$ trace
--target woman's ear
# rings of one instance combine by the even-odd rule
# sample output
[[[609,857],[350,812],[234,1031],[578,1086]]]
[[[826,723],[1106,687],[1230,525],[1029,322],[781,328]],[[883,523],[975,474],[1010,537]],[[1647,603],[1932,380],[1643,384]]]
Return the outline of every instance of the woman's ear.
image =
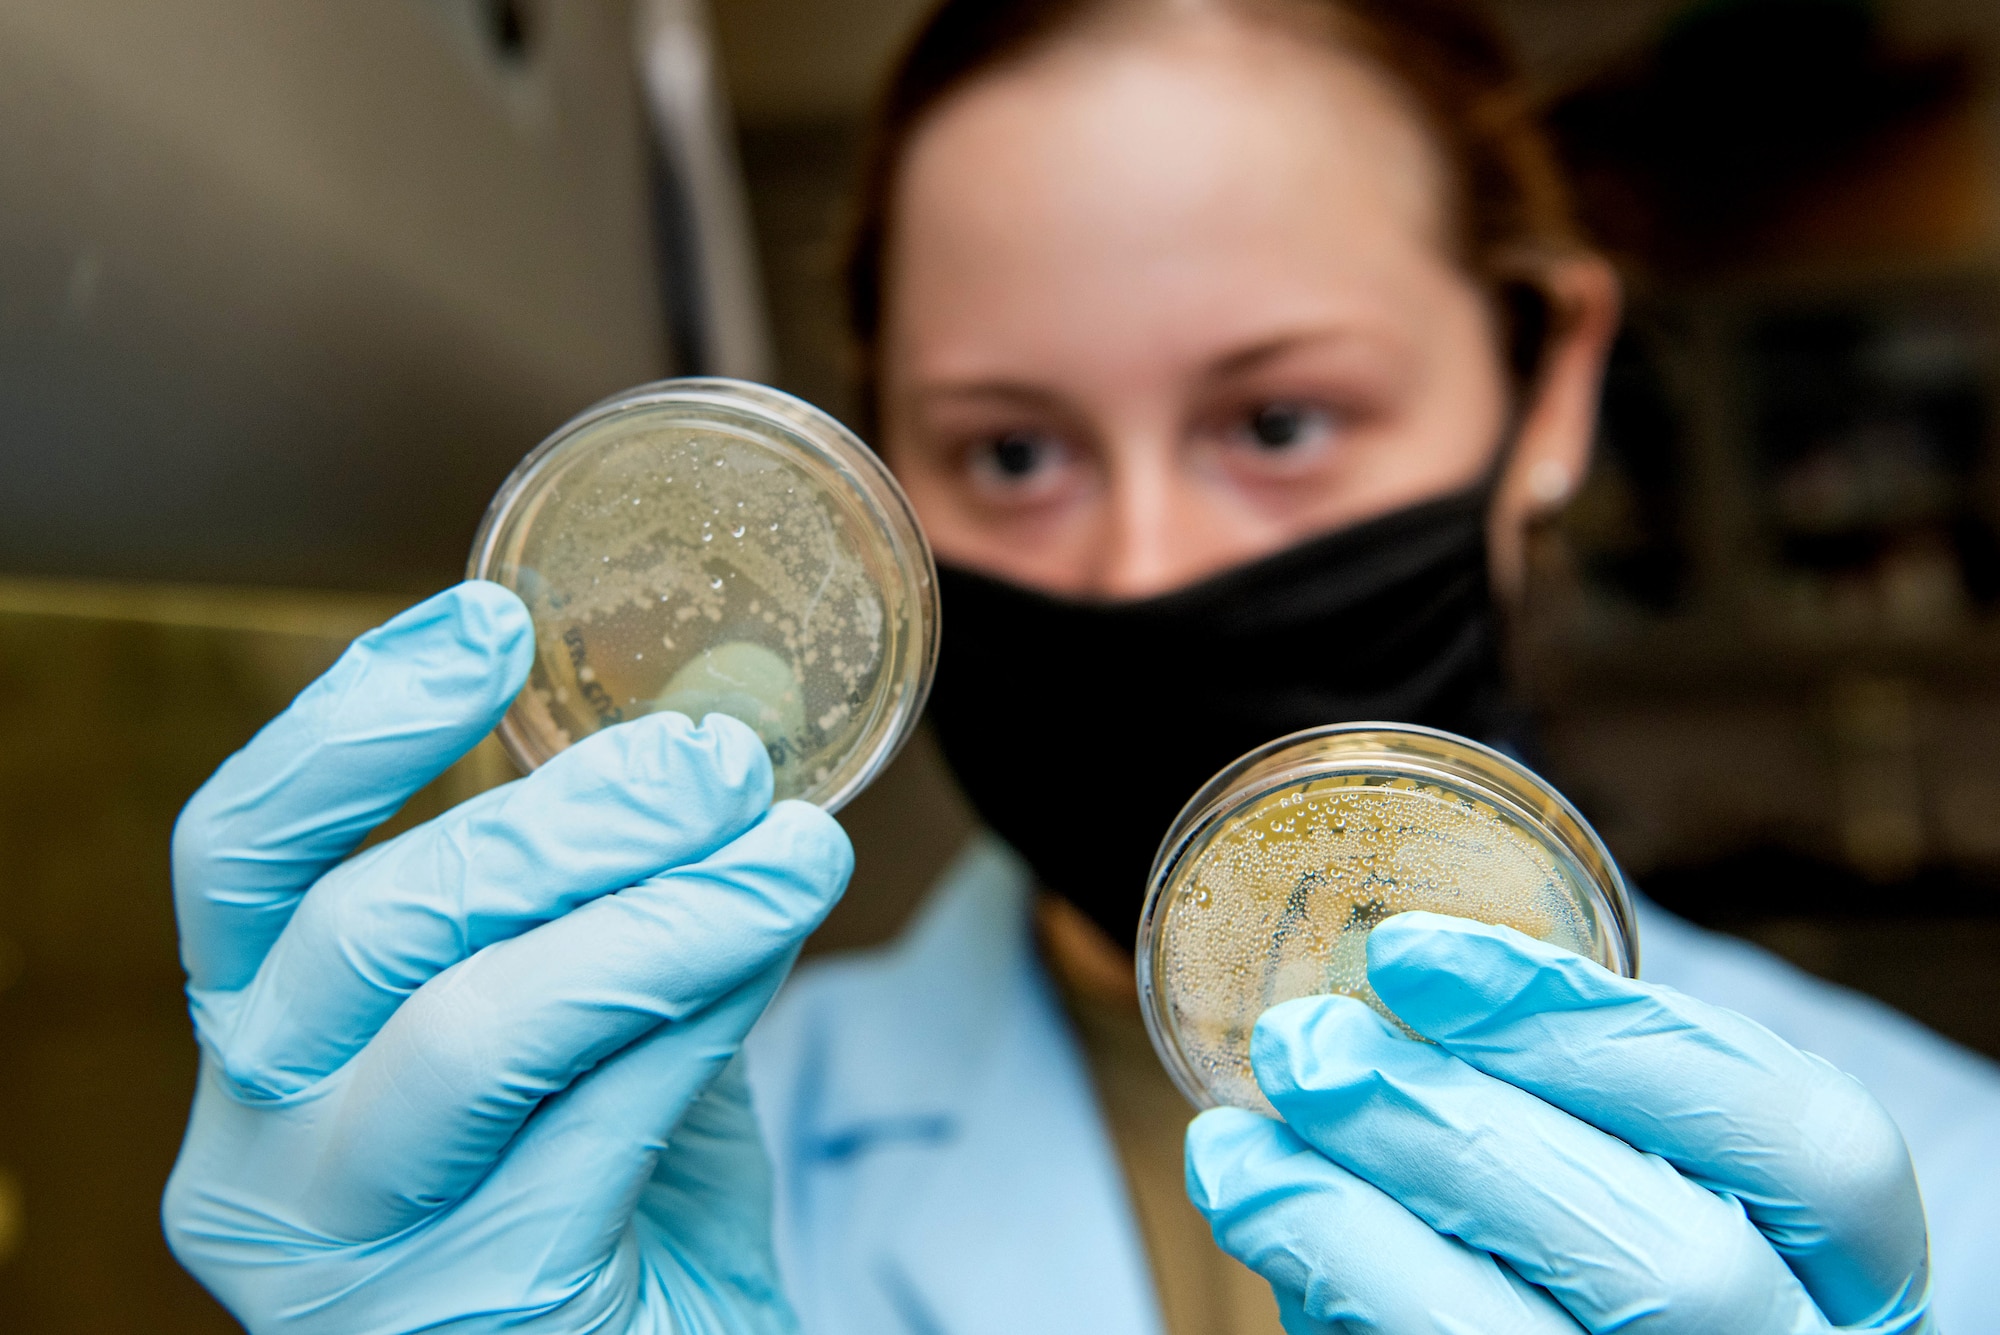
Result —
[[[1489,526],[1489,554],[1495,590],[1504,601],[1517,600],[1524,586],[1526,537],[1531,525],[1561,509],[1584,479],[1595,434],[1604,368],[1620,321],[1621,285],[1612,265],[1600,256],[1589,254],[1560,258],[1540,268],[1535,280],[1549,302],[1547,338],[1520,417],[1512,451],[1497,484]]]

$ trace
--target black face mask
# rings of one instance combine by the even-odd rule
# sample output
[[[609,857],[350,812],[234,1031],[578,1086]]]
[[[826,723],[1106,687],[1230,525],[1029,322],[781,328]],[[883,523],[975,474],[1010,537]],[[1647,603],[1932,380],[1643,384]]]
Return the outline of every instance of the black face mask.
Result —
[[[1025,857],[1043,884],[1073,902],[1122,944],[1133,942],[1150,863],[1175,814],[1216,771],[1257,745],[1305,727],[1371,719],[1425,724],[1493,741],[1510,733],[1486,555],[1485,521],[1491,490],[1483,486],[1344,529],[1159,598],[1120,602],[1062,600],[949,566],[939,570],[947,637],[929,709],[946,758],[983,820]]]

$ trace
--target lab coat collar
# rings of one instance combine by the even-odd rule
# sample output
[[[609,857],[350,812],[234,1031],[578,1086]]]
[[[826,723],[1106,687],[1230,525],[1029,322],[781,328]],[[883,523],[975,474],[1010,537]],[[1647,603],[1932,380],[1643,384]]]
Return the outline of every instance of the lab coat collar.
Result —
[[[1031,931],[1032,878],[1021,860],[996,839],[986,837],[963,854],[897,950],[895,1042],[870,1045],[887,1062],[835,1092],[823,1108],[917,1125],[932,1116],[943,1131],[906,1180],[907,1199],[886,1240],[882,1279],[911,1330],[966,1335],[1034,1330],[1099,1335],[1155,1335],[1160,1326],[1150,1277],[1114,1148],[1109,1141],[1081,1054],[1037,955]]]
[[[947,869],[901,937],[865,964],[876,983],[842,1007],[863,1012],[841,1017],[840,1058],[819,1074],[815,1121],[829,1134],[885,1135],[893,1127],[957,1117],[996,1040],[1008,1027],[1021,994],[1040,973],[1032,942],[1030,874],[1008,847],[991,836],[974,839]]]

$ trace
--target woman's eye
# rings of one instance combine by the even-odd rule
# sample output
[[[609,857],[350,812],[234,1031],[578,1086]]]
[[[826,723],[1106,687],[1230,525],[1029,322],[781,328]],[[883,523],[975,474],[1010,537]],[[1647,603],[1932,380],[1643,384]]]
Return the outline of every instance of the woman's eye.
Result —
[[[1011,478],[1025,477],[1039,465],[1047,452],[1046,443],[1023,433],[1010,433],[993,442],[990,448],[993,467],[1002,475]]]
[[[1244,424],[1247,440],[1261,452],[1283,453],[1324,438],[1333,428],[1332,416],[1324,409],[1313,405],[1289,402],[1275,402],[1259,405],[1250,412]]]
[[[1066,461],[1066,453],[1059,439],[1028,431],[1010,431],[985,441],[973,451],[971,462],[975,472],[1000,485],[1014,487],[1044,481]]]

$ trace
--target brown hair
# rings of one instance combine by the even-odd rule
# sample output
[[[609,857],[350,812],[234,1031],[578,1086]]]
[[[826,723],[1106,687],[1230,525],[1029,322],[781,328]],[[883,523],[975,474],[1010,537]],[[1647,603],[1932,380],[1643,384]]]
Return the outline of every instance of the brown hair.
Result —
[[[1510,364],[1519,383],[1531,381],[1548,331],[1550,306],[1537,281],[1538,261],[1581,245],[1560,171],[1510,50],[1475,0],[1216,0],[1255,18],[1288,23],[1378,66],[1409,97],[1444,164],[1450,195],[1444,211],[1457,261],[1488,291],[1505,326]],[[927,114],[963,85],[1005,64],[1024,59],[1122,0],[943,0],[918,31],[895,68],[877,105],[845,275],[850,325],[860,358],[861,409],[872,429],[892,197],[907,145]]]

